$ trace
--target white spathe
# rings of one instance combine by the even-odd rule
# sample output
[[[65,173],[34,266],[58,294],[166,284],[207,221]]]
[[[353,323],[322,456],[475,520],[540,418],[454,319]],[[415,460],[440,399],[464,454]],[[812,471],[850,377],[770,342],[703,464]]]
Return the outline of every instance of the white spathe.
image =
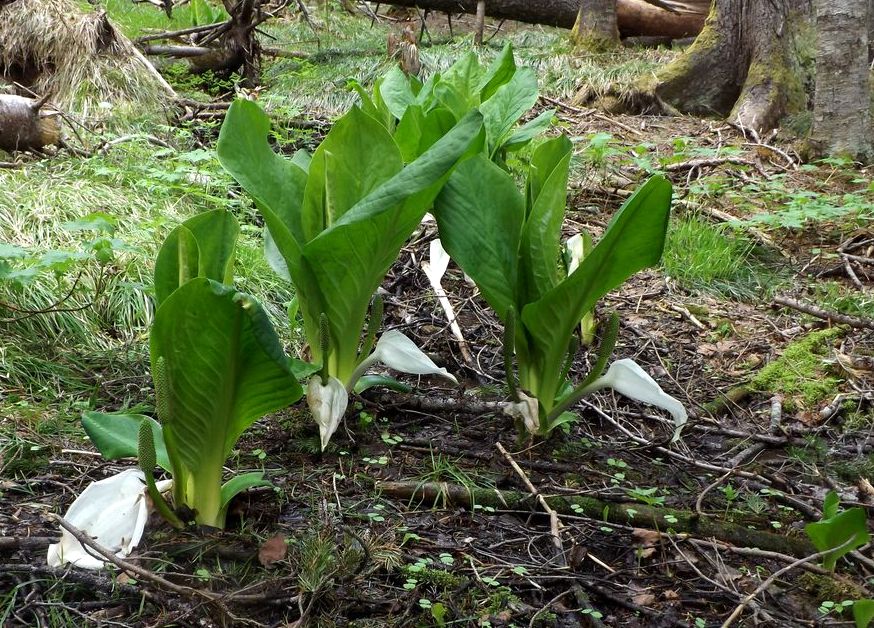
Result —
[[[611,388],[619,393],[636,401],[661,408],[669,412],[674,419],[675,429],[671,442],[678,440],[682,429],[688,419],[687,411],[681,402],[664,392],[660,387],[637,363],[630,359],[622,359],[612,363],[605,375],[597,379],[588,389],[592,391],[604,388]]]
[[[566,241],[566,250],[568,254],[569,261],[568,262],[567,274],[570,275],[578,268],[584,257],[584,241],[581,233],[577,233]]]
[[[457,379],[444,368],[439,367],[406,336],[397,330],[390,330],[383,333],[372,354],[365,359],[359,368],[363,373],[366,368],[375,363],[379,362],[394,370],[405,373],[419,375],[437,375],[445,378],[457,384]]]
[[[446,272],[450,261],[450,257],[443,247],[439,238],[431,241],[429,245],[429,261],[422,264],[422,267],[432,287],[435,291],[442,290],[441,281]]]
[[[76,499],[65,514],[64,519],[100,544],[114,551],[117,557],[124,558],[138,545],[152,507],[146,493],[144,474],[140,469],[128,469],[120,473],[90,484]],[[66,529],[62,529],[60,542],[49,546],[46,560],[50,567],[58,567],[68,563],[87,569],[103,569],[105,561],[86,550]],[[158,482],[158,491],[165,492],[172,487],[172,481]]]
[[[509,402],[504,405],[502,409],[505,414],[515,419],[521,419],[525,427],[530,434],[538,434],[540,429],[539,420],[539,404],[536,398],[530,397],[519,390],[518,395],[521,401],[517,402]]]
[[[321,447],[323,451],[338,427],[345,413],[348,403],[348,393],[343,383],[335,377],[329,377],[327,384],[323,384],[321,376],[315,375],[308,381],[307,392],[307,400],[309,409],[319,427]]]

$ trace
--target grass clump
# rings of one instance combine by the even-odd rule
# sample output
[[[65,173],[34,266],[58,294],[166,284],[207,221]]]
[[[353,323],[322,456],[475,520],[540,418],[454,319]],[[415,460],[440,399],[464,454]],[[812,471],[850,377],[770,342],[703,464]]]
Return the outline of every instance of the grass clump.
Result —
[[[687,289],[744,300],[751,300],[760,296],[763,290],[768,290],[774,283],[774,273],[755,257],[753,243],[724,225],[714,225],[697,217],[683,217],[672,222],[668,235],[663,260],[663,267],[666,273]]]
[[[836,395],[843,380],[828,362],[832,349],[832,343],[846,334],[846,330],[840,326],[813,332],[788,345],[781,356],[764,367],[755,375],[749,386],[755,391],[784,394],[784,406],[788,411],[811,409],[823,401],[831,399]]]

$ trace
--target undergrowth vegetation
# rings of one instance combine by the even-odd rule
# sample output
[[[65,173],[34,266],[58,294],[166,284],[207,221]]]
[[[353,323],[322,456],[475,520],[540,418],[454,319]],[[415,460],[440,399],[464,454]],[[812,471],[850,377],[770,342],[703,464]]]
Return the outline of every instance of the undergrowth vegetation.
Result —
[[[840,158],[801,165],[783,136],[769,149],[714,121],[619,115],[638,81],[676,53],[663,47],[577,55],[560,30],[513,25],[472,51],[468,26],[431,16],[419,46],[424,75],[410,79],[385,54],[386,36],[399,25],[320,8],[311,11],[317,29],[295,17],[266,22],[265,45],[299,51],[297,58],[265,57],[263,89],[237,92],[233,78],[191,77],[182,63],[158,64],[183,96],[233,101],[223,120],[174,121],[179,111],[120,114],[75,138],[85,155],[66,152],[0,171],[0,494],[0,540],[16,552],[1,574],[0,623],[34,617],[50,625],[73,625],[116,604],[127,624],[252,621],[269,625],[647,625],[650,620],[697,626],[719,625],[734,610],[780,626],[801,617],[826,623],[868,614],[866,491],[874,342],[864,325],[874,317],[870,287],[874,190],[868,172]],[[7,539],[57,536],[45,514],[64,510],[86,484],[124,469],[134,473],[170,526],[151,521],[137,558],[150,574],[184,584],[183,594],[142,573],[135,582],[97,572],[86,578],[45,568],[45,546]],[[204,0],[177,6],[172,22],[149,5],[106,0],[106,9],[129,37],[215,19]],[[806,556],[811,570],[788,585],[774,574]]]

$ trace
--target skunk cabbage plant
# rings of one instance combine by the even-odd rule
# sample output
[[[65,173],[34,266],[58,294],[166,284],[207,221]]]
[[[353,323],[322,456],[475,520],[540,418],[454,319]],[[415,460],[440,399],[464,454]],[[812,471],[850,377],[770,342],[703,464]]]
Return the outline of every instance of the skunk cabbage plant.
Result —
[[[155,291],[160,302],[150,334],[151,369],[156,393],[157,422],[147,416],[86,412],[82,423],[96,447],[109,459],[138,455],[144,471],[149,477],[156,464],[173,474],[173,501],[177,512],[191,511],[197,523],[222,528],[230,499],[244,489],[265,483],[261,472],[238,475],[222,485],[223,466],[242,433],[261,416],[292,404],[302,396],[302,389],[267,315],[255,299],[222,282],[232,279],[231,269],[238,228],[236,221],[224,211],[213,211],[191,218],[169,235],[158,255],[155,272]],[[180,523],[162,503],[157,508],[173,523]],[[153,499],[157,499],[150,476],[146,482]]]
[[[630,360],[619,360],[601,377],[614,344],[619,322],[614,318],[604,333],[597,362],[586,379],[574,388],[567,375],[579,342],[573,334],[601,296],[620,285],[632,274],[659,261],[664,245],[672,191],[669,182],[657,175],[648,180],[617,212],[600,241],[584,255],[574,255],[573,272],[564,272],[560,234],[565,209],[568,171],[573,146],[566,137],[557,137],[538,146],[532,154],[524,193],[520,192],[510,175],[480,154],[458,165],[434,205],[443,247],[472,279],[505,325],[505,365],[512,398],[506,412],[520,420],[528,431],[541,436],[574,417],[568,410],[585,394],[608,386],[629,397],[666,408],[673,414],[678,431],[687,414],[679,402],[665,394],[643,370]],[[511,368],[514,351],[518,370],[518,388]]]
[[[394,67],[376,81],[372,95],[356,82],[349,83],[360,97],[362,110],[379,121],[392,132],[406,163],[418,156],[472,110],[478,109],[482,112],[484,125],[484,149],[490,158],[499,159],[503,152],[520,149],[549,127],[554,117],[554,111],[546,111],[523,125],[517,126],[518,121],[538,102],[538,87],[536,75],[530,67],[516,67],[512,47],[509,42],[490,67],[482,67],[473,51],[467,53],[443,73],[434,74],[424,83]]]
[[[346,409],[347,397],[372,361],[370,355],[381,318],[381,302],[373,297],[400,249],[428,210],[456,162],[466,153],[482,128],[482,118],[476,110],[469,113],[406,167],[400,149],[385,126],[356,107],[338,120],[312,157],[301,151],[289,160],[273,152],[268,142],[269,119],[256,103],[240,99],[231,106],[220,133],[217,153],[223,166],[253,198],[266,224],[265,251],[273,269],[293,282],[304,331],[317,372],[307,385],[308,403],[320,430],[322,448],[326,446]],[[375,357],[391,368],[407,372],[447,374],[418,350],[414,368],[410,363],[412,341],[398,342],[399,332],[384,334],[376,346]],[[362,335],[372,300],[374,304],[363,342]]]

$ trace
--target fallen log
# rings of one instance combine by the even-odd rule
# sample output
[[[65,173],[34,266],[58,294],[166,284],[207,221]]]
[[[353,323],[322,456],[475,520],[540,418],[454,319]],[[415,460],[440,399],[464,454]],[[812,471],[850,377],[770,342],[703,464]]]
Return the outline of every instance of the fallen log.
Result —
[[[636,503],[623,503],[609,502],[588,496],[544,495],[543,500],[560,515],[583,516],[609,523],[661,530],[670,528],[676,532],[688,534],[702,539],[715,538],[739,547],[756,547],[763,550],[774,551],[798,557],[810,555],[815,549],[808,539],[799,535],[788,536],[752,527],[754,518],[749,516],[742,522],[734,522],[715,517],[702,516],[696,512],[664,507],[658,508]],[[503,510],[533,511],[538,507],[532,494],[514,491],[476,488],[440,482],[383,481],[375,483],[375,490],[393,498],[419,501],[429,504],[472,508],[476,505],[494,508],[496,512]],[[754,521],[761,529],[770,524],[764,519]]]
[[[15,95],[0,94],[0,149],[9,152],[30,150],[39,151],[47,146],[60,144],[61,132],[58,114],[54,112],[49,112],[42,109],[48,98],[35,100]]]
[[[621,37],[640,36],[665,36],[674,39],[696,36],[702,29],[709,5],[706,0],[697,0],[687,3],[689,11],[669,11],[655,6],[643,0],[617,0],[617,21]],[[488,0],[485,4],[486,16],[498,19],[506,19],[535,24],[572,28],[575,22],[579,8],[579,0],[545,0],[537,3],[527,0]],[[476,13],[477,0],[393,0],[387,4],[406,7],[413,7],[450,13]]]

